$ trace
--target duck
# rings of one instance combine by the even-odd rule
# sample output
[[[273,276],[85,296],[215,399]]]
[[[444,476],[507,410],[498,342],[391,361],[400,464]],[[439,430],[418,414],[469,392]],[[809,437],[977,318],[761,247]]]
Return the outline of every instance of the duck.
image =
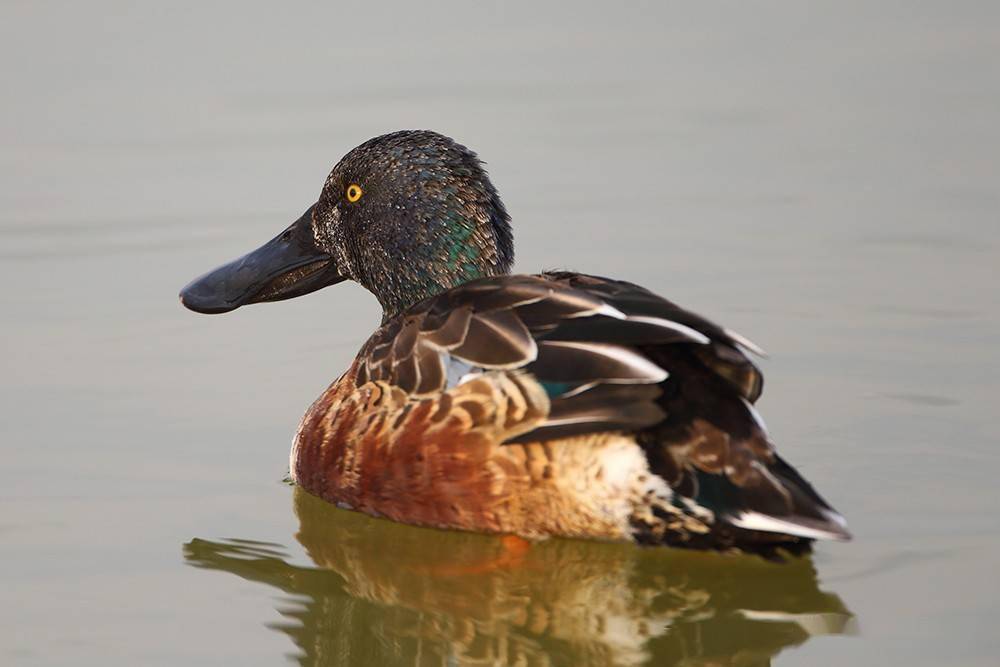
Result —
[[[563,270],[531,274],[511,274],[514,257],[512,221],[478,154],[449,137],[429,130],[403,130],[375,137],[350,150],[331,170],[316,201],[297,220],[261,247],[190,282],[180,293],[181,304],[197,313],[222,314],[245,305],[294,298],[351,279],[376,296],[383,319],[347,369],[309,407],[295,432],[289,460],[289,479],[306,492],[338,506],[406,524],[513,536],[534,541],[556,536],[764,555],[808,553],[816,540],[850,540],[846,521],[777,451],[754,405],[763,390],[763,374],[751,356],[764,354],[752,341],[629,281]]]

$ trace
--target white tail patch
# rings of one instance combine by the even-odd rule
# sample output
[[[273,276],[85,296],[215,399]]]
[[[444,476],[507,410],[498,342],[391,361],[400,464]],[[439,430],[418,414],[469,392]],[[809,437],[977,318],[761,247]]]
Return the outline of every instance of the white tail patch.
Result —
[[[850,539],[850,535],[846,530],[846,523],[840,515],[832,512],[824,511],[826,518],[837,527],[828,530],[818,527],[803,525],[792,521],[788,521],[753,511],[745,511],[733,517],[729,517],[728,521],[739,528],[790,535],[811,539],[819,539],[843,541]]]

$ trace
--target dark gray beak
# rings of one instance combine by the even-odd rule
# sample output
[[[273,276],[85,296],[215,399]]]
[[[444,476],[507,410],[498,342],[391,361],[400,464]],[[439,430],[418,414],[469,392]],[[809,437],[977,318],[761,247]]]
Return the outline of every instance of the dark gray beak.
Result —
[[[347,279],[339,273],[331,256],[318,248],[314,239],[311,222],[312,206],[299,219],[277,236],[259,248],[194,280],[180,291],[181,304],[194,311],[208,314],[223,313],[251,303],[282,300],[297,297]]]

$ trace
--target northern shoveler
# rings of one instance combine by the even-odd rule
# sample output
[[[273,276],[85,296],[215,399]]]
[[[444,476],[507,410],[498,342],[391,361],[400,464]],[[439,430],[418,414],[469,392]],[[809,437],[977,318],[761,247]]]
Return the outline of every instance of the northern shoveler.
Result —
[[[376,295],[384,311],[381,325],[362,347],[352,365],[308,409],[295,436],[290,459],[290,477],[305,490],[341,506],[406,523],[540,538],[549,535],[620,540],[698,548],[803,551],[816,539],[849,539],[844,520],[775,450],[753,405],[762,391],[762,374],[745,352],[761,352],[752,342],[629,282],[570,272],[509,275],[514,251],[508,213],[476,154],[449,138],[430,131],[402,131],[376,137],[351,150],[332,170],[317,201],[294,223],[262,247],[191,282],[180,294],[184,306],[202,313],[222,313],[246,304],[292,298],[351,278]]]

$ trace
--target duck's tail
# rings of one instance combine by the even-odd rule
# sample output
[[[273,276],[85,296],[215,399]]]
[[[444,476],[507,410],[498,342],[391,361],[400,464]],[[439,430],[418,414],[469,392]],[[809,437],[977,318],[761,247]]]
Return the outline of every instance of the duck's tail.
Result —
[[[704,360],[666,346],[652,352],[655,361],[671,374],[661,385],[664,392],[660,402],[667,419],[639,435],[652,471],[662,477],[682,501],[712,513],[711,532],[699,538],[694,546],[735,547],[751,550],[787,546],[793,551],[807,548],[814,539],[846,540],[851,538],[844,520],[791,465],[776,453],[763,422],[752,403],[715,369],[706,368]]]

